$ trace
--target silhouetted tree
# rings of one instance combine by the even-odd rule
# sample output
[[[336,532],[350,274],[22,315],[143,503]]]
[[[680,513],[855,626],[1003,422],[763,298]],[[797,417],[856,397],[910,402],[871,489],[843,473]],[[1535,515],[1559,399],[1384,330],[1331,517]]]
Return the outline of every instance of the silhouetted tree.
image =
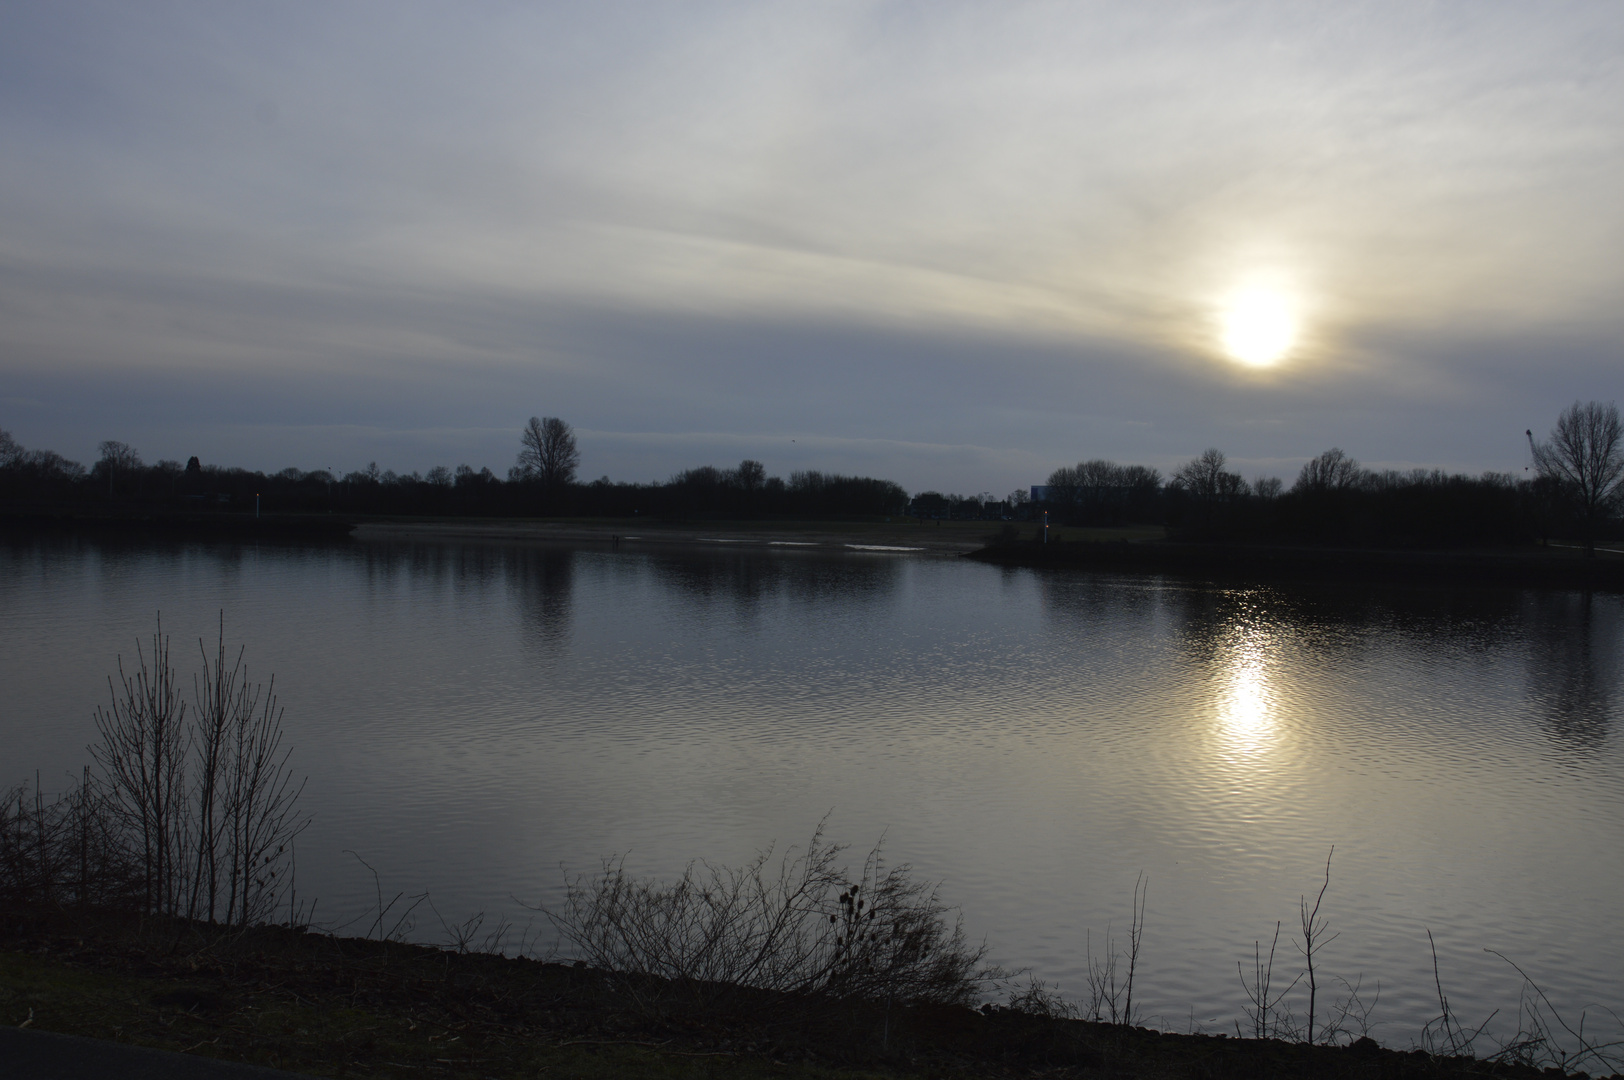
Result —
[[[1249,492],[1247,483],[1241,476],[1226,469],[1227,458],[1217,448],[1210,448],[1174,471],[1168,485],[1169,499],[1168,524],[1204,532],[1222,532],[1234,525],[1241,513],[1240,502]]]
[[[1596,530],[1618,495],[1624,476],[1624,430],[1616,404],[1593,401],[1586,403],[1575,402],[1561,413],[1546,442],[1530,440],[1535,464],[1541,476],[1556,483],[1573,505],[1583,524],[1586,553],[1593,557]]]
[[[1364,474],[1356,460],[1348,456],[1339,448],[1330,448],[1306,463],[1302,468],[1293,486],[1293,493],[1333,491],[1345,490],[1356,486]]]
[[[1225,470],[1227,457],[1217,448],[1209,448],[1201,455],[1182,466],[1174,473],[1172,482],[1204,501],[1228,501],[1248,492],[1246,481],[1238,474]]]
[[[24,453],[22,446],[16,442],[9,432],[0,428],[0,468],[9,468],[20,462]]]
[[[1146,520],[1157,515],[1157,498],[1161,489],[1161,476],[1156,470],[1137,465],[1125,466],[1105,459],[1095,459],[1055,470],[1047,479],[1049,507],[1068,521],[1091,524],[1113,524],[1136,519]]]
[[[570,425],[556,417],[539,418],[532,416],[521,432],[521,450],[515,467],[521,479],[537,480],[550,490],[557,489],[573,482],[580,460],[576,440]]]
[[[109,495],[113,494],[115,478],[118,474],[132,472],[142,467],[142,462],[139,454],[134,448],[123,442],[114,440],[107,440],[99,443],[98,450],[100,457],[96,466],[96,474],[107,478]]]
[[[766,479],[765,467],[761,462],[750,459],[742,461],[735,474],[739,488],[747,495],[752,495],[760,490],[764,484]]]
[[[24,452],[15,467],[30,474],[34,479],[45,481],[64,481],[77,482],[85,477],[86,471],[80,463],[67,459],[55,451],[41,449]]]

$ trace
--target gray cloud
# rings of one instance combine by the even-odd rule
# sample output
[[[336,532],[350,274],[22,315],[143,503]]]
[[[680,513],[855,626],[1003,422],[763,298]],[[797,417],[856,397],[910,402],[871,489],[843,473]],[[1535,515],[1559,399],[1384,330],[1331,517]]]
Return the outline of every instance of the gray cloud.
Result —
[[[584,430],[587,472],[644,479],[704,460],[783,454],[783,467],[862,468],[917,486],[1004,490],[1062,462],[1099,454],[1166,465],[1216,442],[1241,461],[1281,472],[1333,441],[1370,461],[1520,469],[1515,434],[1575,397],[1617,398],[1623,249],[1624,15],[1612,4],[1171,5],[851,5],[497,6],[56,6],[22,10],[0,48],[0,339],[9,430],[74,455],[133,430],[166,457],[207,438],[221,459],[277,468],[299,453],[413,469],[452,459],[506,467],[511,431],[531,412],[563,414]],[[1305,336],[1293,362],[1268,372],[1242,371],[1216,355],[1214,318],[1225,291],[1252,279],[1272,281],[1301,302]]]

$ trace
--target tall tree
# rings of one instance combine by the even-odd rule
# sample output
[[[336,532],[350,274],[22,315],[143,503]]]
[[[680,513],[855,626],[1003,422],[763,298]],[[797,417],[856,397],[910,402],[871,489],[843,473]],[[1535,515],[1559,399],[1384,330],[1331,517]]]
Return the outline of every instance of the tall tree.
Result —
[[[1348,456],[1339,448],[1333,447],[1307,462],[1302,468],[1292,489],[1298,493],[1348,489],[1357,485],[1363,474],[1358,461]]]
[[[107,477],[109,494],[113,493],[114,477],[120,473],[135,471],[140,469],[143,463],[138,452],[128,444],[114,440],[107,440],[100,443],[98,447],[100,457],[96,468]]]
[[[1529,437],[1535,464],[1542,477],[1554,481],[1573,504],[1583,522],[1586,553],[1593,558],[1596,531],[1620,492],[1624,476],[1624,430],[1616,404],[1593,401],[1582,403],[1576,401],[1560,414],[1548,440],[1539,442]]]
[[[744,459],[735,473],[736,480],[740,488],[748,495],[754,494],[764,486],[766,478],[765,466],[760,462],[752,459]]]
[[[571,426],[561,419],[554,417],[540,418],[532,416],[521,432],[521,449],[519,453],[516,468],[523,478],[537,480],[550,490],[566,486],[574,481],[580,458],[575,437]]]
[[[1173,483],[1184,488],[1192,494],[1205,501],[1226,501],[1247,493],[1247,484],[1241,476],[1226,470],[1227,457],[1217,448],[1209,448],[1203,454],[1180,467],[1173,475]]]

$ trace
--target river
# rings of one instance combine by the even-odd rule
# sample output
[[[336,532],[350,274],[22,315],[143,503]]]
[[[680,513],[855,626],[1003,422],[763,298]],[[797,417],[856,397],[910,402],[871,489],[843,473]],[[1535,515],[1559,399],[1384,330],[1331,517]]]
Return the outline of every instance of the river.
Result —
[[[1090,958],[1125,933],[1136,879],[1149,885],[1135,1000],[1157,1027],[1231,1032],[1247,1001],[1237,971],[1282,921],[1277,988],[1301,965],[1289,941],[1302,895],[1312,900],[1331,861],[1322,913],[1334,935],[1318,959],[1322,1006],[1356,984],[1381,1042],[1407,1047],[1439,1010],[1427,930],[1452,1007],[1474,1026],[1496,1008],[1514,1021],[1523,981],[1495,949],[1533,976],[1571,1023],[1586,1006],[1624,1007],[1624,757],[1619,753],[1624,606],[1618,596],[1530,590],[1312,585],[1222,586],[1165,577],[1011,570],[931,554],[791,548],[368,541],[307,546],[11,536],[0,548],[0,787],[40,777],[48,793],[78,774],[115,666],[161,621],[188,686],[199,637],[213,639],[220,615],[257,681],[273,675],[312,825],[298,841],[298,890],[318,899],[317,921],[363,933],[376,895],[430,893],[409,928],[427,942],[475,912],[514,924],[506,945],[544,949],[549,936],[531,906],[557,898],[563,877],[620,854],[634,872],[671,877],[693,858],[737,865],[767,846],[804,844],[819,822],[857,858],[882,837],[887,857],[936,882],[995,960],[1081,995]]]

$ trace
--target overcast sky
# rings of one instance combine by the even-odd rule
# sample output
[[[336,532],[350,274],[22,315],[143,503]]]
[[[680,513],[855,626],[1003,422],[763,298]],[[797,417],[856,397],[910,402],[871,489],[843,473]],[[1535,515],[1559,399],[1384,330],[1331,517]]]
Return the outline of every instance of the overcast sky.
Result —
[[[0,429],[89,464],[99,439],[123,439],[145,456],[260,468],[510,466],[527,417],[559,415],[578,429],[584,478],[662,479],[679,468],[759,458],[773,475],[814,468],[888,476],[910,489],[1005,493],[1086,457],[1170,467],[1216,445],[1247,475],[1284,475],[1332,444],[1371,465],[1523,472],[1528,426],[1540,435],[1573,399],[1624,399],[1624,3],[1588,3],[885,3],[119,3],[7,3],[0,41]],[[1250,317],[1266,343],[1262,366],[1235,358]]]

